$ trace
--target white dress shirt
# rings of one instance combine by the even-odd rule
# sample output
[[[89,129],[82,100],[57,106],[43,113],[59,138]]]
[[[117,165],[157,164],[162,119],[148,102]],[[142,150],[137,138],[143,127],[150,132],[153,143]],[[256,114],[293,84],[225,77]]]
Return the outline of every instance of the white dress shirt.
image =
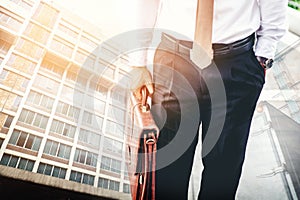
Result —
[[[287,0],[214,0],[214,9],[213,24],[212,43],[219,43],[228,44],[244,38],[256,32],[257,36],[257,40],[255,48],[255,52],[256,56],[260,56],[268,58],[274,58],[277,44],[280,39],[284,34],[286,30],[286,17]],[[136,14],[136,28],[150,28],[154,27],[164,29],[171,34],[179,39],[193,40],[194,36],[196,15],[197,0],[133,0],[137,1]],[[139,51],[130,55],[131,63],[136,66],[145,66],[147,63],[146,51]],[[150,32],[148,37],[136,35],[137,42],[144,47],[151,43],[152,37]]]

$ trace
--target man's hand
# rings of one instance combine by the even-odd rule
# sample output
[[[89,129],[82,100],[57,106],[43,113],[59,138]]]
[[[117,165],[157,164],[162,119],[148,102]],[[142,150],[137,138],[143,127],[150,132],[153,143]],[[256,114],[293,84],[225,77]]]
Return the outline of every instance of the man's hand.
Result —
[[[146,67],[133,67],[133,69],[129,72],[130,80],[130,88],[131,92],[133,92],[136,97],[136,98],[141,99],[141,89],[144,85],[147,88],[149,95],[152,95],[154,91],[154,87],[152,82],[152,78],[151,74]]]

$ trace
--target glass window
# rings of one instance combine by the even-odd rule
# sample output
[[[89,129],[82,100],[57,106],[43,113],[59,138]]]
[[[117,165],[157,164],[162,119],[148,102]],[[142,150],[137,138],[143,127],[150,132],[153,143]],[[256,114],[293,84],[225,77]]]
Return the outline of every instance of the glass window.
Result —
[[[116,88],[118,89],[113,89],[112,94],[111,92],[111,96],[113,104],[117,104],[115,103],[122,105],[120,106],[125,106],[126,104],[127,99],[126,98],[126,91],[125,93],[124,89],[120,88]]]
[[[14,100],[13,106],[16,107],[18,107],[19,106],[22,99],[22,97],[17,95],[16,96]]]
[[[13,120],[13,116],[10,116],[8,115],[4,124],[4,127],[9,128]]]
[[[39,137],[23,132],[16,130],[14,130],[12,135],[9,141],[10,144],[13,144],[22,147],[26,147],[24,148],[30,149],[34,151],[38,151],[40,147],[41,141],[42,139]]]
[[[34,161],[32,161],[28,160],[26,168],[27,171],[32,171],[32,170],[34,166]]]
[[[97,47],[98,45],[90,39],[85,36],[82,36],[80,39],[80,40],[84,45],[88,45],[89,46],[93,49]]]
[[[11,155],[5,154],[4,154],[0,162],[1,165],[9,166],[11,167],[15,167],[21,169],[27,170],[28,171],[32,171],[34,163],[35,162],[24,158],[23,158]]]
[[[40,3],[39,6],[34,14],[33,18],[40,23],[44,25],[49,27],[53,27],[54,24],[58,16],[58,11],[55,9],[46,4],[42,3]]]
[[[57,90],[59,86],[59,83],[49,78],[38,74],[35,80],[34,81],[33,85],[36,87],[43,89],[45,89],[45,90],[50,92],[54,94],[56,94]]]
[[[56,155],[56,151],[57,149],[58,143],[50,140],[47,140],[46,145],[44,149],[44,153],[54,155]]]
[[[5,54],[6,55],[9,50],[9,49],[11,45],[10,43],[9,45],[9,43],[5,41],[0,39],[0,53]]]
[[[39,173],[43,174],[46,166],[46,164],[42,163],[40,163],[38,168],[37,173]]]
[[[27,110],[23,110],[20,115],[19,120],[19,121],[24,122],[25,122],[26,116],[27,118],[28,111]]]
[[[28,171],[32,171],[34,162],[23,158],[21,158],[18,166],[19,169],[23,169]]]
[[[51,175],[53,166],[49,165],[46,165],[44,173],[46,175]]]
[[[75,59],[78,63],[83,64],[87,58],[89,53],[85,52],[85,53],[81,51],[77,51],[75,57]]]
[[[55,156],[66,159],[69,159],[71,150],[71,147],[60,143],[49,140],[47,140],[46,145],[44,149],[44,153],[49,154],[53,156]]]
[[[82,183],[90,185],[93,185],[94,183],[94,177],[90,175],[86,174],[84,174],[83,177]]]
[[[62,113],[66,115],[68,111],[69,107],[67,104],[64,104],[62,108]]]
[[[66,42],[59,41],[58,39],[53,39],[52,44],[51,42],[51,47],[53,50],[58,52],[67,57],[71,57],[74,47],[73,45],[69,44]]]
[[[55,64],[48,61],[43,61],[42,65],[41,63],[41,68],[42,68],[53,74],[58,75],[56,76],[62,77],[64,70],[63,68]]]
[[[11,2],[15,2],[14,3],[28,11],[30,11],[32,7],[32,5],[27,2],[23,0],[10,0]]]
[[[83,164],[92,166],[96,167],[96,164],[98,155],[90,152],[84,151],[86,150],[76,149],[74,160],[76,162],[82,163]]]
[[[125,183],[123,185],[123,192],[126,193],[130,193],[130,185]]]
[[[86,97],[86,98],[84,102],[86,108],[93,110],[95,110],[97,113],[104,114],[105,108],[105,103],[104,101],[89,95],[87,96]]]
[[[16,144],[18,140],[20,133],[20,131],[14,130],[11,137],[9,141],[10,144]]]
[[[44,116],[43,116],[40,124],[40,128],[41,128],[45,129],[48,121],[48,118]]]
[[[100,177],[98,183],[98,187],[99,187],[111,190],[118,191],[119,191],[119,187],[120,183],[116,181],[111,180],[103,178]]]
[[[7,166],[10,160],[10,156],[6,154],[5,153],[2,157],[1,161],[0,162],[1,165],[6,165]]]
[[[37,105],[40,105],[41,100],[41,96],[43,95],[40,94],[35,92],[34,94],[35,96],[34,95],[34,99],[33,103]]]
[[[22,53],[26,54],[26,55],[31,57],[35,59],[39,59],[41,56],[43,52],[43,48],[32,42],[28,40],[22,38],[17,42],[16,46],[16,50],[17,50]]]
[[[51,110],[54,102],[54,99],[44,95],[42,96],[41,105],[42,107],[48,109],[46,110]]]
[[[122,125],[112,121],[108,120],[107,123],[106,127],[106,131],[111,134],[115,135],[121,138],[122,138],[125,130],[125,127]]]
[[[27,114],[24,122],[28,124],[32,124],[35,114],[33,112],[29,111],[26,112]]]
[[[18,157],[12,156],[11,155],[10,163],[9,161],[8,166],[12,167],[16,167],[18,161]]]
[[[52,142],[52,144],[49,154],[55,156],[57,155],[58,143],[56,142]]]
[[[66,174],[66,169],[65,169],[58,167],[54,166],[54,167],[53,171],[52,176],[64,179]]]
[[[40,147],[41,142],[41,138],[39,137],[34,137],[33,142],[31,149],[35,151],[38,151]]]
[[[66,136],[73,138],[74,138],[75,129],[77,129],[75,127],[68,124],[65,124],[64,130],[63,131],[63,135]]]
[[[25,30],[24,34],[32,38],[36,41],[41,43],[44,44],[46,43],[48,38],[49,38],[50,32],[40,26],[33,23],[29,23]]]
[[[4,26],[8,27],[13,30],[16,31],[20,30],[21,26],[22,26],[22,22],[5,13],[1,12],[0,15],[0,24]]]
[[[70,102],[74,102],[75,100],[75,105],[78,106],[82,104],[84,96],[84,94],[78,90],[74,89],[75,88],[69,87],[64,85],[62,91],[62,93],[61,98],[65,100]]]
[[[4,139],[0,138],[0,149],[3,143]]]
[[[60,168],[56,167],[54,167],[53,174],[54,177],[59,177],[60,172]]]
[[[85,111],[83,115],[83,120],[84,124],[88,125],[95,129],[96,130],[100,130],[102,128],[103,118],[101,117],[86,111]]]
[[[101,70],[101,76],[103,76],[113,80],[114,78],[115,68],[114,68],[107,66],[105,68]]]
[[[96,147],[99,147],[100,143],[100,135],[84,129],[81,129],[79,135],[79,141],[87,143],[92,145]]]
[[[110,104],[109,109],[108,116],[114,119],[115,120],[116,120],[120,123],[125,123],[125,110],[122,109],[118,107],[111,105]]]
[[[70,36],[75,39],[77,38],[78,34],[78,33],[70,28],[63,24],[59,24],[58,29],[60,31]]]
[[[25,147],[26,148],[31,149],[32,147],[35,136],[31,135],[29,135],[28,139],[27,137],[27,141]]]
[[[71,147],[61,144],[60,145],[58,153],[58,157],[65,158],[65,159],[69,159],[71,150]]]
[[[48,141],[47,141],[44,149],[44,153],[45,153],[49,154],[52,144],[52,142]]]
[[[77,74],[75,72],[69,71],[67,73],[66,79],[70,81],[76,82],[77,78]]]
[[[35,118],[33,124],[34,126],[44,129],[46,128],[46,123],[47,125],[48,118],[40,114],[35,113]]]
[[[79,116],[80,111],[79,108],[73,107],[75,106],[70,106],[68,111],[67,116],[73,118],[77,120]]]
[[[104,150],[119,154],[120,156],[122,153],[122,142],[117,141],[107,137],[105,137],[104,142],[104,147],[103,145]]]
[[[15,54],[12,54],[9,58],[9,59],[6,64],[7,66],[11,66],[11,67],[19,70],[28,74],[31,74],[35,68],[36,66],[36,64],[34,62],[30,61],[23,57]]]
[[[29,83],[29,80],[25,78],[22,78],[22,83],[21,87],[25,89],[26,89]]]
[[[42,163],[40,163],[37,171],[39,173],[51,176],[60,178],[64,179],[66,174],[66,169],[51,165]]]
[[[121,168],[121,161],[116,160],[111,158],[105,157],[107,156],[102,156],[101,165],[101,169],[109,170],[110,171],[120,174]]]
[[[70,180],[81,183],[82,175],[82,173],[71,170],[73,171],[71,171]]]
[[[27,164],[27,160],[23,159],[21,159],[19,163],[18,168],[23,169],[25,169]]]
[[[98,184],[98,188],[99,187],[103,188],[108,189],[108,181],[110,180],[103,178],[99,178]]]
[[[22,132],[21,133],[18,140],[17,145],[18,146],[23,147],[25,143],[26,138],[27,140],[27,135],[29,134]]]
[[[117,160],[113,159],[111,161],[111,171],[115,172],[119,174],[120,174],[121,168],[121,162]]]
[[[50,131],[69,137],[72,138],[74,138],[75,133],[76,129],[76,127],[57,120],[53,120]]]
[[[94,176],[87,174],[79,172],[73,171],[71,171],[70,180],[73,181],[85,184],[93,185],[94,183]]]
[[[33,123],[33,125],[38,127],[40,125],[42,117],[42,115],[37,114],[35,117],[35,119]]]
[[[120,183],[115,181],[110,180],[109,187],[110,190],[119,191],[119,187]]]
[[[7,76],[8,72],[7,70],[3,69],[1,73],[0,74],[0,80],[5,80]]]

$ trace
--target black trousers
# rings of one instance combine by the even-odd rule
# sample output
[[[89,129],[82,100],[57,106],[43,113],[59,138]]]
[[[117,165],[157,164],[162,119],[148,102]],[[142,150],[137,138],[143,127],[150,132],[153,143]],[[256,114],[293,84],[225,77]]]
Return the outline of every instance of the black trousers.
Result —
[[[205,148],[205,140],[211,141],[206,150],[202,149],[202,157],[196,159],[202,159],[204,167],[201,183],[200,193],[198,199],[210,200],[215,199],[234,199],[239,182],[245,155],[246,146],[252,117],[255,109],[256,104],[264,83],[264,70],[257,61],[252,49],[246,50],[233,55],[229,53],[222,56],[214,56],[214,63],[202,71],[189,60],[189,51],[185,51],[185,48],[191,48],[191,42],[177,40],[173,38],[175,46],[168,41],[162,40],[156,52],[154,60],[154,72],[155,92],[153,98],[152,114],[161,130],[158,142],[156,182],[156,200],[183,200],[188,198],[188,185],[192,167],[195,149],[198,141],[199,124],[202,124],[202,141]],[[220,79],[223,86],[219,87]],[[220,129],[214,127],[221,127]]]

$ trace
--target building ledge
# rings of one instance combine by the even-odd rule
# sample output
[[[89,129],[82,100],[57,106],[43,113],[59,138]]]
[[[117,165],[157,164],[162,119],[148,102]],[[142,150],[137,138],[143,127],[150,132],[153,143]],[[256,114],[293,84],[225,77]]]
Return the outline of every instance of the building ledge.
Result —
[[[82,184],[75,182],[45,175],[14,168],[0,165],[0,186],[1,198],[5,197],[9,197],[9,199],[16,199],[20,198],[20,193],[25,199],[29,199],[26,197],[35,197],[32,199],[68,199],[97,200],[107,200],[118,199],[127,200],[131,199],[130,194],[127,194],[110,190],[99,188],[94,187],[89,185]]]

